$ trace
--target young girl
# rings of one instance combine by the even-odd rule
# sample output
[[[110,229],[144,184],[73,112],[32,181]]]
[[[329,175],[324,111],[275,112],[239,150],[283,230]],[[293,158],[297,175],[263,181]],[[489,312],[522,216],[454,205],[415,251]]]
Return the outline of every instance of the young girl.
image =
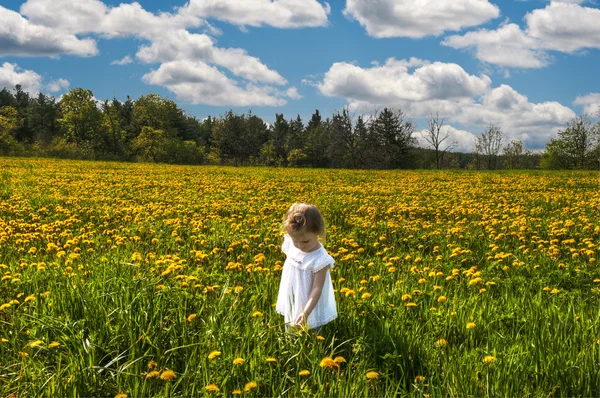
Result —
[[[334,320],[337,316],[336,304],[329,269],[333,268],[334,260],[320,243],[318,237],[325,238],[325,224],[322,216],[317,208],[313,205],[302,203],[296,203],[291,206],[285,215],[283,223],[284,239],[282,250],[287,256],[283,267],[276,307],[277,312],[285,316],[286,330],[292,327],[303,327],[307,325],[313,331],[318,330],[321,326]]]

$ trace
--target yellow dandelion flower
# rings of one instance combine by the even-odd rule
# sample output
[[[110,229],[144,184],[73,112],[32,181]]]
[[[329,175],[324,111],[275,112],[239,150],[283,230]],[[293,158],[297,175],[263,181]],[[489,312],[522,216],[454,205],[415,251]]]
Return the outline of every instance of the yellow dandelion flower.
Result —
[[[9,303],[4,304],[0,305],[0,311],[5,309],[10,308],[11,304]]]
[[[370,293],[366,292],[362,294],[361,298],[364,299],[368,299],[372,297],[372,295]]]
[[[189,322],[192,322],[197,316],[197,314],[191,314],[187,317],[187,321]]]
[[[331,357],[325,357],[321,360],[320,365],[320,367],[326,367],[331,369],[334,368],[338,368],[339,370],[339,364],[334,361]]]
[[[148,372],[145,377],[146,379],[155,378],[159,377],[159,372],[155,370],[151,370],[153,371]]]
[[[437,302],[441,303],[446,301],[448,299],[444,296],[440,296],[439,298],[438,296]]]
[[[413,297],[409,294],[403,294],[402,296],[402,300],[405,301],[407,301],[411,299]]]
[[[208,356],[208,359],[213,359],[221,355],[221,352],[217,350],[214,350],[210,352]]]
[[[219,388],[214,384],[210,384],[206,386],[205,389],[206,390],[210,392],[218,392],[219,390]]]
[[[160,379],[163,380],[171,380],[176,378],[177,377],[175,372],[172,370],[167,370],[169,369],[165,370],[160,374]]]
[[[320,335],[319,335],[316,336],[317,340],[321,340],[322,341],[326,339],[322,336]]]
[[[336,356],[333,360],[335,360],[333,361],[339,364],[340,363],[345,363],[347,362],[344,357],[340,356]]]
[[[32,294],[30,295],[25,298],[24,302],[35,301],[36,299],[34,294]]]
[[[600,283],[600,279],[594,279],[593,282],[596,283]]]
[[[123,393],[119,393],[115,395],[115,398],[127,398],[128,396],[127,394]]]
[[[416,307],[417,305],[417,304],[413,302],[409,302],[405,304],[405,307]]]
[[[448,343],[446,339],[442,338],[438,339],[440,340],[437,340],[436,344],[441,346],[446,345],[448,344],[446,343]]]
[[[560,290],[555,288],[551,290],[550,293],[551,294],[556,294],[560,292]]]
[[[53,342],[52,342],[47,346],[50,348],[52,348],[60,346],[60,343],[55,341]]]
[[[484,357],[483,362],[484,363],[490,363],[496,360],[496,357],[489,355],[488,355]]]
[[[426,377],[424,376],[419,375],[415,377],[415,383],[421,383],[425,381]]]
[[[267,357],[269,358],[266,358],[266,362],[270,363],[274,363],[277,362],[276,358],[271,357]]]
[[[379,378],[379,373],[375,371],[370,371],[366,373],[366,378],[369,380],[375,380]]]
[[[33,348],[35,347],[43,344],[43,341],[41,340],[36,340],[31,342],[27,345],[31,348]]]
[[[546,287],[543,288],[544,291],[550,291],[551,289],[550,288],[546,286]]]
[[[236,365],[240,365],[244,363],[244,359],[240,357],[236,357],[233,361],[233,364]]]
[[[0,342],[5,343],[5,342],[9,342],[9,340],[5,338],[1,338],[0,341]]]
[[[246,383],[244,387],[244,391],[249,391],[255,388],[257,388],[257,383],[253,381]]]
[[[238,389],[232,391],[232,395],[240,395],[242,394],[242,390]]]
[[[302,370],[299,372],[299,376],[306,376],[310,375],[310,371],[308,370]]]
[[[253,311],[252,317],[263,317],[263,313],[259,311],[255,311],[254,313]]]
[[[346,291],[345,294],[346,297],[353,296],[357,295],[356,294],[354,290],[350,290],[350,289]]]
[[[25,352],[18,352],[18,355],[22,357],[29,357],[29,354]]]
[[[469,322],[466,324],[466,328],[468,329],[472,329],[476,327],[476,324],[473,322]]]

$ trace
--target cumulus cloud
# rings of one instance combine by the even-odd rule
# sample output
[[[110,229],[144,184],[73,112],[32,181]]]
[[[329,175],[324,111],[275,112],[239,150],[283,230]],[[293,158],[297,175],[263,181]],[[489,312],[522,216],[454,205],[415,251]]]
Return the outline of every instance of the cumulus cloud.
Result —
[[[23,70],[16,64],[5,62],[0,67],[0,90],[4,88],[11,90],[15,85],[21,85],[23,90],[28,92],[33,95],[37,94],[39,92],[42,82],[42,76],[31,70]]]
[[[55,56],[59,54],[69,54],[86,57],[96,55],[98,52],[94,39],[80,39],[70,33],[35,24],[24,18],[18,13],[0,6],[0,47],[0,56],[6,55],[21,56]]]
[[[502,85],[493,89],[480,98],[461,105],[460,112],[452,117],[454,121],[467,125],[484,126],[491,123],[502,128],[508,139],[520,139],[529,149],[542,149],[548,141],[554,134],[576,115],[571,109],[553,101],[538,103],[531,103],[527,97],[507,85]]]
[[[265,25],[280,27],[325,26],[330,9],[326,2],[324,6],[315,0],[249,0],[242,2],[225,0],[219,2],[200,0],[193,0],[181,7],[175,7],[173,12],[148,12],[137,2],[112,7],[99,0],[28,0],[19,8],[22,15],[12,12],[21,20],[45,32],[56,32],[78,40],[75,35],[95,34],[104,39],[135,37],[149,41],[139,47],[136,56],[142,63],[159,63],[159,68],[145,75],[144,82],[161,85],[177,94],[178,98],[200,103],[225,105],[224,99],[229,98],[231,105],[272,105],[285,103],[282,97],[299,98],[296,89],[279,90],[269,85],[281,86],[288,83],[280,74],[240,48],[219,48],[211,37],[203,33],[190,33],[187,29],[203,27],[205,32],[217,35],[221,32],[203,19],[207,17],[222,19],[238,25],[260,26]],[[215,76],[217,80],[214,85],[197,83],[198,74]],[[113,61],[111,65],[124,65],[134,62],[130,55]],[[192,94],[189,88],[184,87],[188,78],[190,86],[201,90],[198,94]],[[235,76],[235,81],[216,68],[225,68]],[[195,65],[200,68],[197,74],[189,73],[189,65]],[[220,94],[210,89],[220,86],[224,91]],[[177,76],[176,80],[170,80],[166,74]],[[216,98],[206,98],[209,93]],[[3,37],[0,33],[0,49]]]
[[[485,62],[506,67],[527,68],[539,68],[547,66],[551,59],[546,51],[558,51],[571,53],[589,48],[600,48],[600,9],[580,6],[581,1],[553,1],[544,8],[532,11],[525,16],[526,26],[523,30],[516,24],[505,24],[494,30],[487,30],[483,29],[461,35],[454,35],[446,38],[441,44],[458,49],[474,49],[476,57]]]
[[[546,142],[575,115],[573,111],[557,102],[531,103],[527,97],[507,85],[491,88],[491,80],[486,75],[478,76],[468,75],[458,64],[432,63],[418,59],[402,60],[389,59],[384,65],[365,68],[350,64],[340,63],[333,64],[318,86],[322,94],[346,99],[349,106],[360,111],[367,111],[384,107],[398,108],[411,117],[418,118],[427,118],[430,114],[438,113],[450,122],[466,126],[472,131],[481,130],[491,123],[502,128],[508,139],[521,139],[527,147],[534,149],[543,148]],[[454,133],[460,135],[462,144],[467,142],[470,136],[464,133]]]
[[[496,30],[491,30],[481,29],[473,32],[469,32],[462,36],[456,35],[450,36],[442,41],[442,45],[448,46],[457,49],[475,48],[475,57],[488,63],[509,67],[526,68],[540,68],[549,64],[549,57],[547,53],[540,49],[541,45],[540,41],[529,36],[521,30],[519,26],[515,24],[507,24]]]
[[[286,101],[273,95],[275,90],[270,87],[261,87],[251,84],[241,87],[233,80],[227,77],[215,67],[201,61],[177,60],[163,63],[157,70],[153,70],[142,77],[146,83],[164,86],[181,100],[189,101],[195,104],[242,106],[256,105],[261,106],[275,106],[284,105]]]
[[[58,92],[62,90],[68,90],[70,86],[70,82],[68,80],[60,78],[49,83],[46,87],[50,92]]]
[[[432,63],[414,58],[407,60],[397,60],[391,57],[381,66],[374,66],[370,68],[362,68],[353,64],[342,62],[334,63],[324,77],[323,82],[319,83],[318,87],[321,93],[327,96],[332,96],[368,102],[374,104],[387,104],[408,101],[444,100],[452,98],[468,97],[485,92],[492,82],[486,75],[477,76],[469,75],[458,64],[436,62]]]
[[[447,31],[457,31],[463,28],[479,25],[499,16],[500,12],[498,7],[487,0],[449,0],[427,1],[403,0],[347,0],[344,13],[347,17],[357,20],[367,31],[369,35],[377,38],[394,37],[404,37],[419,38],[432,35],[437,37]]]
[[[302,98],[302,97],[298,92],[297,88],[295,87],[291,87],[286,90],[285,94],[288,98],[297,100]]]
[[[218,1],[212,0],[190,0],[185,10],[185,14],[207,18],[216,18],[236,25],[260,27],[266,25],[282,28],[317,27],[327,25],[327,19],[330,12],[330,7],[328,3],[321,4],[315,0],[222,0]]]
[[[584,96],[578,96],[573,103],[577,105],[583,106],[584,110],[584,113],[592,115],[600,115],[600,93],[591,93]]]
[[[119,60],[115,60],[111,62],[111,65],[127,65],[133,63],[133,60],[131,56],[129,55],[126,56]]]
[[[204,22],[201,18],[178,12],[174,14],[165,12],[154,14],[145,10],[139,3],[121,4],[116,7],[109,7],[99,0],[29,0],[20,7],[20,12],[36,25],[43,26],[75,34],[81,34],[96,33],[108,38],[133,36],[147,38],[151,38],[162,34],[167,30],[201,26]],[[55,12],[58,8],[62,12]]]
[[[154,40],[150,45],[142,46],[136,55],[142,62],[150,63],[159,62],[167,62],[175,60],[203,61],[225,67],[236,75],[251,81],[282,85],[288,82],[275,71],[271,70],[256,57],[249,56],[245,50],[237,48],[224,49],[215,47],[212,39],[205,34],[194,34],[184,30],[179,30],[167,36]]]
[[[600,48],[600,9],[580,6],[581,5],[553,1],[546,8],[532,11],[525,16],[529,35],[541,41],[546,49],[570,53],[587,48]]]

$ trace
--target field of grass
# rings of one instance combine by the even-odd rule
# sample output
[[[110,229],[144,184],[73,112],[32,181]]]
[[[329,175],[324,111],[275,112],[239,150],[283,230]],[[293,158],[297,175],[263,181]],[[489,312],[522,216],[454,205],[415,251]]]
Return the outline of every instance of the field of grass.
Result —
[[[177,396],[449,396],[600,396],[600,271],[597,261],[600,235],[600,183],[598,172],[475,172],[303,170],[258,168],[201,167],[0,158],[0,396]],[[288,206],[298,200],[318,205],[328,224],[325,246],[337,262],[332,272],[339,316],[318,335],[285,332],[282,318],[274,309],[282,263],[280,222]]]

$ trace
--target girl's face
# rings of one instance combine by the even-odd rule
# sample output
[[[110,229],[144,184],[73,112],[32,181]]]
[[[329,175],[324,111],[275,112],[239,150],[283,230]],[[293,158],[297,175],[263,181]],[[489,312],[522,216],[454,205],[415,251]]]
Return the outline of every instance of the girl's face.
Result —
[[[312,232],[302,231],[289,231],[288,234],[290,236],[295,247],[304,252],[310,252],[315,250],[319,247],[318,234]]]

